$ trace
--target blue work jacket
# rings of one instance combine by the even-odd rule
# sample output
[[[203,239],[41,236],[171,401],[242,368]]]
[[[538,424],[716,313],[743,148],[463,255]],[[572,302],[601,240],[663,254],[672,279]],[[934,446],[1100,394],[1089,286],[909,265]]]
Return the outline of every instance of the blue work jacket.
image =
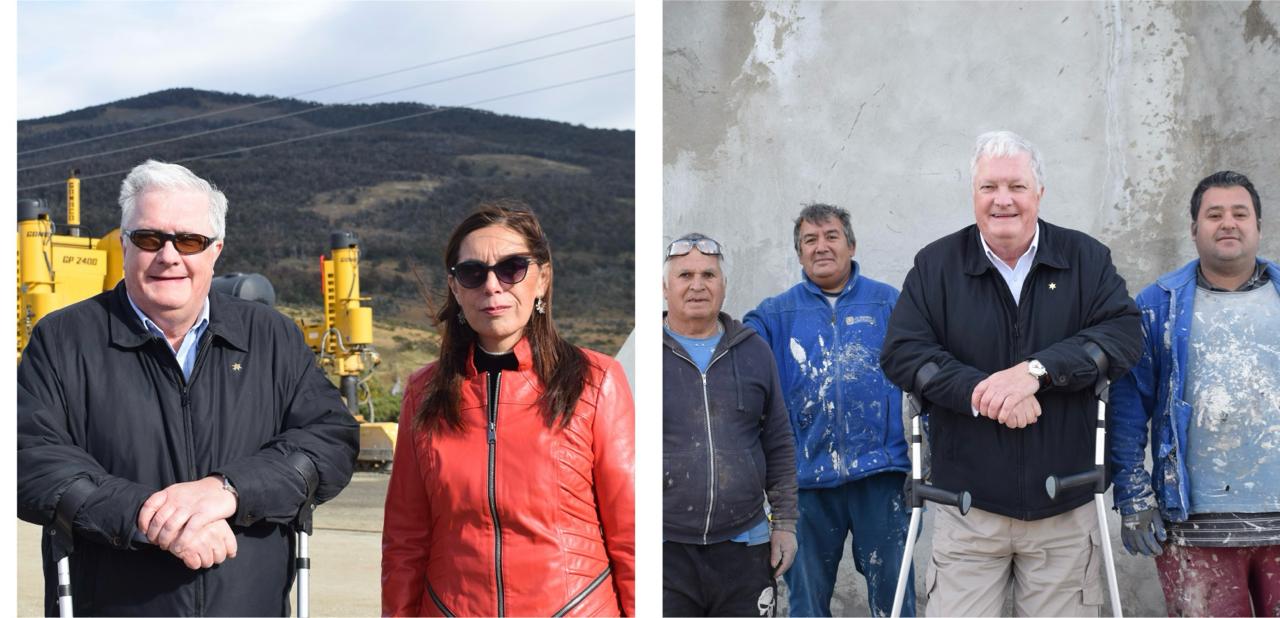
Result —
[[[902,392],[886,379],[878,362],[890,315],[899,293],[891,286],[859,275],[859,266],[855,260],[849,280],[832,308],[817,285],[803,274],[802,281],[785,292],[765,300],[745,316],[744,323],[757,331],[769,344],[775,358],[797,444],[796,452],[798,484],[801,489],[831,488],[881,472],[910,470],[901,412]]]
[[[1192,408],[1184,399],[1185,374],[1199,259],[1160,277],[1155,283],[1143,289],[1136,299],[1141,314],[1144,337],[1143,355],[1133,370],[1112,385],[1110,401],[1112,419],[1110,452],[1115,476],[1115,503],[1123,515],[1158,507],[1163,518],[1175,522],[1186,521],[1189,508],[1188,472],[1184,455],[1187,443],[1187,431],[1192,418]],[[1258,259],[1265,265],[1272,285],[1280,294],[1280,268],[1267,260]],[[1150,475],[1144,468],[1144,458],[1150,423],[1153,469]]]

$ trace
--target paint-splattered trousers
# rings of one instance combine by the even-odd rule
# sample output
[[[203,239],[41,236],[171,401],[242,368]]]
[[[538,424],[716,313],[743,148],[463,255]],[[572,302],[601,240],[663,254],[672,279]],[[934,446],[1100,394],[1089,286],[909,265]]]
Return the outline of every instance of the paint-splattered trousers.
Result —
[[[1190,547],[1169,543],[1164,545],[1163,553],[1156,557],[1156,564],[1165,598],[1169,616],[1280,616],[1280,545],[1228,548]]]
[[[706,545],[687,544],[668,541],[663,543],[663,616],[773,616],[775,612],[776,583],[770,562],[771,543],[750,546],[740,542],[728,541]]]
[[[1091,502],[1065,513],[1039,520],[1024,521],[974,508],[962,516],[954,506],[931,505],[935,510],[932,560],[926,575],[927,600],[925,606],[926,616],[999,616],[1011,587],[1013,594],[1013,616],[1098,616],[1103,602],[1101,535],[1094,506]]]
[[[868,590],[868,602],[873,616],[888,616],[891,612],[910,516],[902,493],[906,474],[887,471],[833,488],[799,491],[800,515],[797,532],[798,549],[794,565],[784,576],[788,586],[789,611],[792,616],[831,616],[830,605],[846,537],[852,536],[852,553],[857,571],[865,576]],[[914,571],[907,585],[902,615],[915,616]]]

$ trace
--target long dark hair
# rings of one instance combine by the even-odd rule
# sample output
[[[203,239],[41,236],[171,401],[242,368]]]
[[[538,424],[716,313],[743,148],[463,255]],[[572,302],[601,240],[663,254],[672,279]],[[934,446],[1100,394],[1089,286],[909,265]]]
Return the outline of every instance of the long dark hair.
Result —
[[[530,343],[534,371],[545,388],[538,401],[546,426],[563,428],[569,421],[585,386],[588,362],[585,353],[559,336],[553,321],[553,272],[549,243],[537,218],[525,203],[514,199],[501,199],[483,203],[454,229],[448,241],[444,260],[445,272],[457,264],[461,245],[466,236],[477,230],[494,225],[505,227],[523,237],[535,262],[549,271],[548,287],[543,297],[544,314],[534,311],[524,329],[524,336]],[[478,337],[470,326],[459,321],[462,308],[451,293],[434,316],[441,336],[440,355],[436,369],[427,384],[424,397],[414,418],[415,426],[429,433],[443,429],[462,430],[464,424],[460,409],[460,390],[468,360]]]

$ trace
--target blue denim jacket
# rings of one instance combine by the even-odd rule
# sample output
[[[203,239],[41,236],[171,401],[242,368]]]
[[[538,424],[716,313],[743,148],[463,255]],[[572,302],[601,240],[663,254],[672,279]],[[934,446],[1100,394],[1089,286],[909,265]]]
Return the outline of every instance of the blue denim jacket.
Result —
[[[744,323],[759,332],[773,351],[795,436],[798,480],[800,489],[832,488],[883,471],[909,471],[901,412],[902,392],[885,377],[878,361],[891,313],[899,292],[889,285],[859,275],[859,265],[854,261],[851,277],[832,308],[817,285],[804,275],[800,283],[779,295],[766,299],[744,317]]]
[[[1192,408],[1183,398],[1185,373],[1199,259],[1164,275],[1137,295],[1136,302],[1141,312],[1144,335],[1143,355],[1132,371],[1112,385],[1110,394],[1111,434],[1110,454],[1115,477],[1115,503],[1123,515],[1158,507],[1163,519],[1178,522],[1187,520],[1189,507],[1188,474],[1184,456]],[[1280,294],[1280,269],[1274,263],[1258,258],[1266,268],[1272,284]],[[1150,476],[1143,467],[1149,421],[1153,468]]]

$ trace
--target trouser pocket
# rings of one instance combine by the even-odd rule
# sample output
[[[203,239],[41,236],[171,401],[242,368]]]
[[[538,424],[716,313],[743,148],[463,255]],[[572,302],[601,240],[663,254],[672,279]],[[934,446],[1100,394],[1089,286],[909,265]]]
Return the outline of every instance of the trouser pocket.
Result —
[[[1089,534],[1088,557],[1086,563],[1085,571],[1082,575],[1082,604],[1092,606],[1101,606],[1104,600],[1101,572],[1104,558],[1101,545],[1101,531],[1095,527]]]

